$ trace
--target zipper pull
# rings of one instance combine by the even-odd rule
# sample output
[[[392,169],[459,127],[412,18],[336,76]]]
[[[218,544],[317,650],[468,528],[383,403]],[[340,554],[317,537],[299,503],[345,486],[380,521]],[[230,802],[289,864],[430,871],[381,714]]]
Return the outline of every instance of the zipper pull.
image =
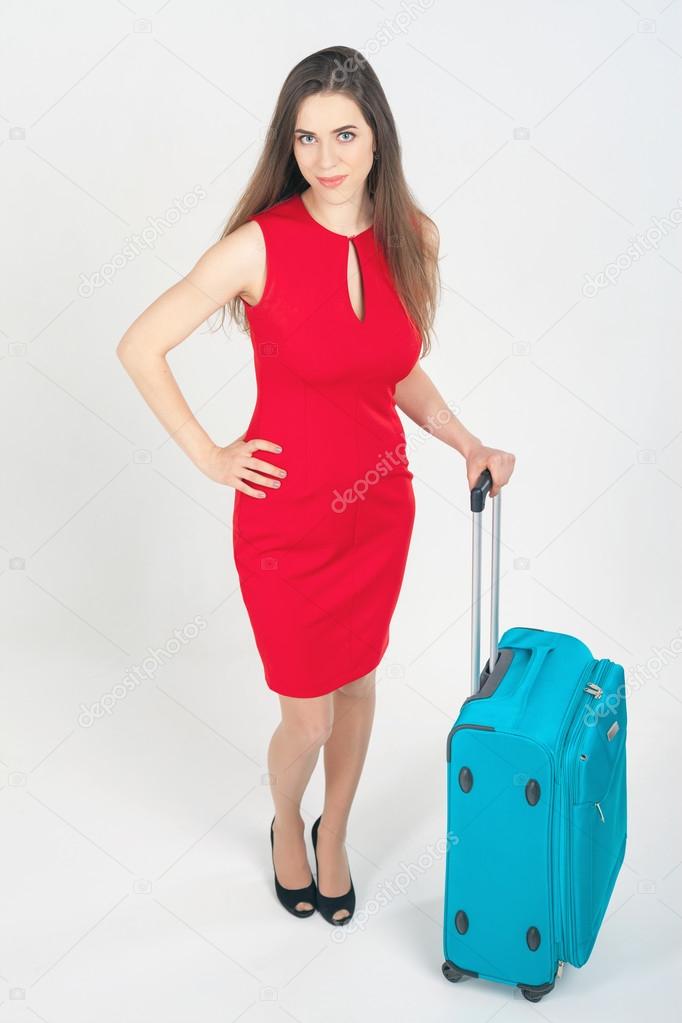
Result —
[[[561,977],[563,973],[564,965],[564,961],[559,960],[558,962],[557,975],[556,973],[557,978]]]
[[[584,689],[584,691],[598,698],[602,697],[603,692],[602,688],[595,683],[591,681]]]
[[[604,823],[605,822],[605,818],[601,807],[599,802],[595,802],[595,806],[599,812],[602,823]]]

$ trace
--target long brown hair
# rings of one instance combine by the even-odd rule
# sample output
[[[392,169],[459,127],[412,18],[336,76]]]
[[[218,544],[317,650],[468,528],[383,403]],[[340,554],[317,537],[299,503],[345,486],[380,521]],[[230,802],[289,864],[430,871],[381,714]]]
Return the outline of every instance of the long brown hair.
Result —
[[[317,51],[300,61],[289,73],[281,89],[267,132],[263,150],[250,180],[221,235],[221,240],[246,222],[250,216],[305,190],[308,184],[301,174],[293,152],[294,132],[299,105],[308,95],[345,92],[356,102],[373,133],[377,156],[367,178],[368,195],[373,202],[374,235],[383,252],[400,298],[422,338],[422,357],[428,353],[440,286],[440,278],[436,252],[432,239],[438,237],[436,226],[417,205],[405,180],[401,159],[401,149],[393,116],[377,75],[361,52],[344,46],[335,46]],[[242,300],[237,296],[222,309],[228,308],[232,319],[247,333],[249,329]]]

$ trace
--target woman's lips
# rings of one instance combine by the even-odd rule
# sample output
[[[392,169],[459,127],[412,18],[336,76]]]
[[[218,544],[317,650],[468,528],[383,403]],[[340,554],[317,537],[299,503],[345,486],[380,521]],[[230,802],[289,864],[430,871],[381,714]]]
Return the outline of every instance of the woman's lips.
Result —
[[[335,187],[345,180],[347,176],[345,175],[333,177],[326,178],[318,177],[317,179],[323,186],[328,187]]]

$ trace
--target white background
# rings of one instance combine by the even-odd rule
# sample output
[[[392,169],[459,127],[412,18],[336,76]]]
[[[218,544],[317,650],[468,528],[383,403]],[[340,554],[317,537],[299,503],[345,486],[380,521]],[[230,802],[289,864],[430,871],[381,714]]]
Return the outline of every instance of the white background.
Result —
[[[401,1011],[410,1018],[513,1021],[540,1012],[547,1020],[677,1018],[682,931],[682,836],[680,832],[682,423],[680,381],[682,1],[545,2],[277,4],[169,1],[159,7],[73,2],[4,4],[0,58],[0,168],[3,202],[0,368],[4,493],[0,534],[3,656],[0,726],[0,1020],[92,1021],[359,1020]],[[443,287],[434,351],[422,364],[465,424],[487,443],[516,453],[516,472],[503,492],[501,627],[532,626],[570,633],[625,667],[629,686],[629,839],[625,861],[591,960],[580,971],[568,967],[554,992],[534,1008],[511,987],[474,981],[453,987],[440,975],[444,860],[414,866],[445,833],[445,738],[469,689],[470,517],[463,460],[405,418],[417,504],[415,532],[388,650],[380,667],[375,730],[348,831],[348,852],[364,925],[332,930],[319,915],[297,922],[277,905],[272,884],[266,747],[279,716],[277,697],[267,689],[237,582],[230,533],[234,491],[205,479],[165,434],[116,359],[114,347],[135,316],[190,269],[219,233],[253,170],[277,94],[290,67],[315,50],[338,42],[366,53],[382,82],[398,124],[408,183],[440,229]],[[216,442],[227,444],[243,432],[254,406],[255,384],[249,338],[235,330],[210,332],[205,325],[169,357],[188,402]],[[146,227],[198,187],[206,196],[96,289],[83,286]],[[137,684],[88,728],[78,716],[120,685],[137,668]],[[197,616],[207,625],[145,673],[143,663]],[[321,760],[302,804],[309,825],[322,809]],[[412,864],[410,883],[378,909],[372,900]],[[621,260],[612,283],[586,294],[585,281]],[[627,256],[635,235],[649,240],[639,259]]]

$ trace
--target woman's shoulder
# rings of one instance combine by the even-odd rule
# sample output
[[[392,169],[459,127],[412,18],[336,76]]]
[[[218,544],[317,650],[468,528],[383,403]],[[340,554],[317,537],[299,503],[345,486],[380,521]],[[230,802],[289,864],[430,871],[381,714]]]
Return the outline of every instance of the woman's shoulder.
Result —
[[[253,213],[247,218],[247,222],[252,221],[269,224],[272,223],[276,224],[292,222],[298,219],[297,201],[298,197],[296,193],[294,195],[281,199],[259,211]]]
[[[263,298],[288,279],[297,263],[291,259],[292,251],[292,227],[298,220],[295,195],[283,199],[249,215],[235,233],[242,235],[243,257],[246,281],[242,294],[251,310],[261,306]]]

